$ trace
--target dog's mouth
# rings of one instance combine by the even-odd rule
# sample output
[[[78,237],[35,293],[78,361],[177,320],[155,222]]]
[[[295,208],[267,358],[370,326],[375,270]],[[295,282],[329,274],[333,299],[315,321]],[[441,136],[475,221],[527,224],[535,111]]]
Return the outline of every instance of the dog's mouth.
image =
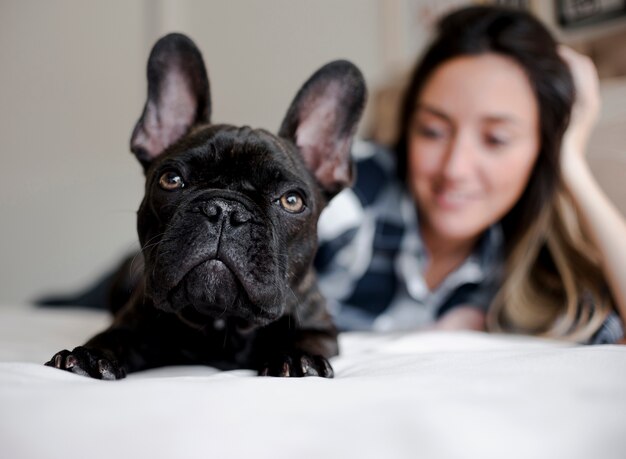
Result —
[[[243,332],[248,331],[258,325],[264,325],[276,319],[281,311],[275,310],[276,304],[269,310],[262,306],[254,304],[244,286],[235,273],[226,263],[216,258],[211,258],[198,264],[187,272],[177,284],[167,294],[168,307],[175,311],[181,320],[190,325],[198,327],[203,327],[217,319],[233,319],[237,328]]]
[[[203,331],[207,326],[212,324],[215,328],[220,329],[225,326],[227,322],[232,324],[237,331],[241,333],[248,333],[255,329],[258,325],[251,321],[240,317],[230,318],[224,318],[208,315],[198,311],[194,306],[189,305],[179,310],[177,315],[180,320],[189,326]]]
[[[207,315],[201,313],[191,305],[184,307],[177,312],[177,316],[186,324],[194,328],[201,329],[205,328],[211,317]]]
[[[172,305],[182,305],[184,309],[195,309],[199,315],[218,317],[224,314],[233,307],[243,289],[232,270],[221,260],[213,258],[199,263],[187,272],[177,284],[169,292],[167,296],[168,302]]]

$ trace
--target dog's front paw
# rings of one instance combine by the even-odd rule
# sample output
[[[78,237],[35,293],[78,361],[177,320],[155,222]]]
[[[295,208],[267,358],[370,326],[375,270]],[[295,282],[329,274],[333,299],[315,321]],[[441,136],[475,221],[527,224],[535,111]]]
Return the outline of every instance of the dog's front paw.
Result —
[[[298,351],[294,351],[290,353],[279,354],[269,359],[259,370],[259,376],[297,377],[310,376],[318,376],[328,378],[332,378],[334,375],[333,369],[327,359],[319,355],[311,355]]]
[[[72,351],[63,350],[54,355],[51,360],[45,363],[45,365],[72,372],[81,375],[104,380],[114,380],[124,378],[126,374],[125,370],[114,359],[105,357],[103,352],[79,346]]]

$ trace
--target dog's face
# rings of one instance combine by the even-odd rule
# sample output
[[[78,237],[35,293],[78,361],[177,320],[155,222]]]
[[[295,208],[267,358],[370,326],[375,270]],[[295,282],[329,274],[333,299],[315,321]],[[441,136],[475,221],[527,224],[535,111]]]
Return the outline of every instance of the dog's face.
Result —
[[[146,292],[158,309],[179,314],[186,321],[201,324],[210,318],[237,318],[244,325],[264,325],[280,317],[286,309],[296,307],[315,286],[311,265],[317,245],[316,231],[317,219],[328,199],[351,182],[350,143],[366,98],[364,84],[359,71],[346,61],[334,62],[320,69],[304,85],[289,108],[278,135],[245,127],[210,124],[209,84],[200,53],[190,39],[173,33],[161,39],[154,47],[148,63],[148,100],[131,138],[131,148],[147,171],[145,196],[138,213],[138,232],[144,255]]]
[[[209,126],[195,132],[162,157],[148,170],[146,195],[139,212],[139,231],[141,244],[145,247],[148,289],[157,307],[170,311],[180,311],[188,320],[201,319],[198,314],[214,316],[235,316],[260,325],[273,320],[282,315],[286,297],[306,275],[316,248],[316,221],[325,200],[319,188],[304,165],[297,149],[293,144],[263,131],[227,126]]]

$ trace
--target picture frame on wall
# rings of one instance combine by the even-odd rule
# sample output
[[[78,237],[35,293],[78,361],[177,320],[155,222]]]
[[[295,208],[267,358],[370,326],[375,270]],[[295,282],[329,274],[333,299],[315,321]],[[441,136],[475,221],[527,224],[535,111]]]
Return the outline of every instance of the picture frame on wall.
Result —
[[[556,18],[560,26],[565,29],[569,29],[598,24],[616,19],[622,17],[626,17],[626,0],[556,0]]]

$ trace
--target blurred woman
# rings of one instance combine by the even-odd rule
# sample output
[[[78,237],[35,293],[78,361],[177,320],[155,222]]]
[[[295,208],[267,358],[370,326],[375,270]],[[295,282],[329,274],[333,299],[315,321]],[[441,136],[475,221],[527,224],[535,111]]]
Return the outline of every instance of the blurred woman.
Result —
[[[484,329],[561,338],[579,342],[615,342],[623,336],[621,317],[626,317],[626,222],[598,187],[585,160],[586,145],[600,109],[596,70],[587,58],[557,44],[545,27],[531,15],[517,10],[481,6],[461,9],[440,20],[436,37],[415,68],[401,106],[399,134],[393,153],[372,144],[356,144],[357,180],[354,189],[337,197],[320,221],[320,250],[316,261],[321,285],[341,329],[393,330],[432,327],[451,329]]]

